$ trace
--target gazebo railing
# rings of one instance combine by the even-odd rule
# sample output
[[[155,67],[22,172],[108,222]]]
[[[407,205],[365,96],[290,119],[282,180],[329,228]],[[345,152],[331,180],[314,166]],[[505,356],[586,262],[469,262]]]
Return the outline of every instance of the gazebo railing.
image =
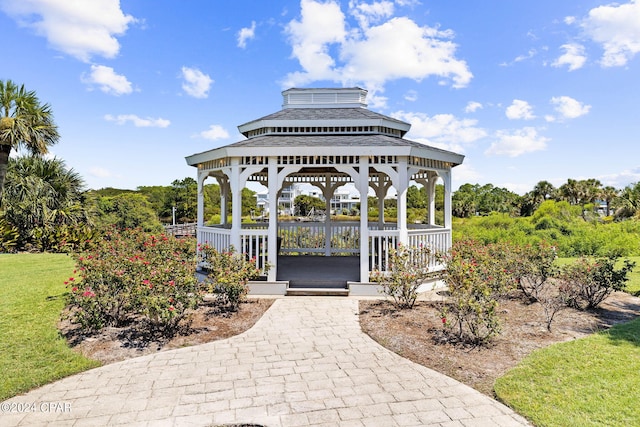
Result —
[[[384,272],[388,271],[390,251],[398,247],[399,239],[399,234],[397,230],[369,230],[369,249],[370,271],[377,270]],[[432,254],[446,252],[451,246],[451,238],[450,229],[444,228],[431,228],[417,227],[408,229],[408,237],[407,246],[414,247],[426,247],[430,249]],[[442,268],[442,265],[436,261],[435,257],[431,257],[429,261],[429,268],[435,271]]]
[[[278,224],[278,252],[284,254],[304,254],[357,255],[360,251],[360,235],[359,222],[330,222],[330,251],[326,251],[326,224],[322,222],[283,222]],[[400,236],[398,230],[394,228],[395,224],[385,224],[380,230],[379,223],[370,222],[369,227],[369,270],[387,271],[391,249],[397,248]],[[257,265],[265,272],[264,268],[267,264],[268,254],[267,235],[268,237],[267,223],[257,223],[253,224],[243,224],[240,236],[240,251],[249,259],[256,257]],[[414,247],[426,246],[434,252],[445,252],[451,247],[451,236],[449,228],[409,225],[407,245]],[[228,226],[198,227],[198,241],[214,247],[219,250],[228,250],[231,244],[231,231]],[[436,269],[441,267],[432,258],[429,268]]]

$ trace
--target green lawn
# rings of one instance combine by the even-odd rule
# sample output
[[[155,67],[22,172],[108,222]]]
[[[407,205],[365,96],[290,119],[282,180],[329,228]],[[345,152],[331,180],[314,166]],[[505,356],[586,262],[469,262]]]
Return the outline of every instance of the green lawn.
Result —
[[[582,339],[555,345],[534,352],[515,368],[496,381],[495,388],[498,398],[532,421],[536,426],[624,426],[637,425],[640,418],[640,388],[637,383],[640,370],[640,318],[632,322],[614,327],[609,330]]]
[[[65,304],[66,287],[63,282],[72,274],[74,263],[69,256],[57,254],[2,254],[0,258],[0,302],[2,308],[0,317],[0,401],[22,392],[64,377],[99,365],[99,363],[82,357],[69,349],[64,339],[59,335],[56,325]]]
[[[633,270],[629,275],[629,280],[626,287],[625,291],[631,294],[636,294],[640,293],[640,257],[630,257],[621,257],[618,263],[620,267],[624,259],[628,259],[637,263]],[[558,258],[557,262],[561,265],[567,264],[576,260],[578,258]]]

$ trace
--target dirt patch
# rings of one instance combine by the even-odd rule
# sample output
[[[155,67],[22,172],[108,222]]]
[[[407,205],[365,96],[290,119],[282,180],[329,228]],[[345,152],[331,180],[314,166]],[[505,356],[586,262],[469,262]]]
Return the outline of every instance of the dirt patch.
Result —
[[[360,301],[360,322],[362,329],[381,345],[411,360],[452,377],[492,397],[494,381],[536,349],[560,342],[580,338],[619,323],[632,320],[640,315],[640,298],[617,291],[601,304],[601,308],[593,311],[582,311],[566,309],[557,314],[550,333],[546,328],[544,313],[539,304],[526,304],[518,298],[511,298],[500,302],[499,310],[503,328],[501,334],[487,347],[470,347],[442,342],[442,325],[438,310],[438,301],[419,301],[413,310],[398,310],[388,301]]]
[[[170,339],[163,339],[142,334],[133,325],[119,328],[111,327],[105,328],[98,333],[88,336],[81,333],[78,327],[65,320],[60,322],[59,329],[74,349],[87,357],[107,364],[161,351],[200,344],[231,337],[250,329],[273,303],[273,299],[250,299],[241,305],[237,312],[224,311],[212,304],[203,304],[190,315],[190,323],[183,325],[175,336]]]

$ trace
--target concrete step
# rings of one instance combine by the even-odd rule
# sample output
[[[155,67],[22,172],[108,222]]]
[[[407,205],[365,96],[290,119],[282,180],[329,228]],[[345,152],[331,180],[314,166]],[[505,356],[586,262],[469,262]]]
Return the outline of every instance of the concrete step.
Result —
[[[344,288],[304,288],[300,287],[298,288],[288,288],[286,294],[288,296],[349,296],[349,290]]]
[[[289,284],[288,288],[310,288],[347,289],[347,281],[343,280],[327,279],[310,279],[306,278],[302,279],[289,280]]]

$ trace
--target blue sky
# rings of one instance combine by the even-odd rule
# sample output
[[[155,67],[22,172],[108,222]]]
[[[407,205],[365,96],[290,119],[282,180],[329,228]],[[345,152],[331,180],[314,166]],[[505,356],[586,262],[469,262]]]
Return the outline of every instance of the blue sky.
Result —
[[[183,157],[241,140],[236,126],[281,109],[281,91],[291,87],[362,87],[368,90],[369,109],[412,123],[409,139],[465,154],[465,163],[454,169],[454,188],[466,182],[497,185],[523,194],[544,178],[558,187],[568,179],[597,178],[618,188],[640,181],[640,0],[612,3],[606,1],[420,0],[291,0],[273,1],[251,0],[218,1],[202,0],[0,0],[0,38],[3,48],[0,79],[23,83],[52,106],[62,138],[51,152],[83,176],[89,188],[169,185],[174,180],[197,175]]]

